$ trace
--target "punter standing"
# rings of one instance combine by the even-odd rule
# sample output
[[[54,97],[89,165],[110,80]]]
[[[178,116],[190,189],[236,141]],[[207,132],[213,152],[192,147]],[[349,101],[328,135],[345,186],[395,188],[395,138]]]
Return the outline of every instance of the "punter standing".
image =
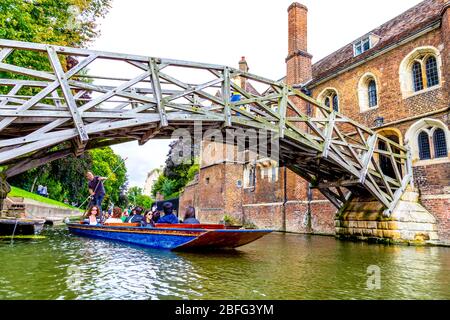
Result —
[[[94,176],[92,172],[88,171],[86,174],[86,178],[87,178],[89,182],[88,183],[89,193],[91,196],[91,200],[89,206],[90,207],[94,205],[98,206],[100,210],[99,215],[100,213],[100,222],[102,222],[102,218],[103,216],[101,206],[103,199],[105,195],[105,191],[102,180],[103,181],[107,179],[106,177]]]

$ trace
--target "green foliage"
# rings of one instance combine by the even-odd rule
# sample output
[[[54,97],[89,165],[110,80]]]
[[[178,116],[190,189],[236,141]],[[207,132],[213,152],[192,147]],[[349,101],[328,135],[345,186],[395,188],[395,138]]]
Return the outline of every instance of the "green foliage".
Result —
[[[135,206],[140,206],[144,208],[145,209],[150,209],[154,200],[150,197],[141,193],[143,192],[142,188],[141,188],[134,186],[128,190],[127,195],[130,202],[131,203]]]
[[[106,203],[110,202],[115,204],[119,204],[120,194],[120,190],[123,190],[123,186],[126,182],[126,167],[123,159],[118,155],[109,147],[98,149],[96,149],[89,152],[92,158],[92,164],[91,171],[98,176],[109,177],[104,183],[104,186],[106,194],[104,201]]]
[[[237,225],[238,223],[238,221],[234,218],[232,216],[226,215],[222,218],[222,221],[226,224],[233,225]]]
[[[0,38],[23,41],[52,44],[66,46],[85,47],[99,35],[97,23],[98,18],[105,16],[109,10],[112,0],[0,0]],[[77,158],[72,156],[61,159],[29,171],[10,179],[11,184],[30,190],[34,187],[33,192],[39,184],[46,185],[50,197],[60,201],[67,199],[71,202],[80,204],[88,195],[86,182],[84,175],[87,170],[93,170],[94,174],[103,175],[110,174],[120,159],[109,149],[105,148],[99,151],[95,150]],[[40,70],[51,70],[46,54],[30,51],[16,50],[4,60],[4,61],[18,66]],[[118,169],[109,182],[105,182],[105,188],[111,201],[119,201],[117,190],[126,183],[126,171],[124,167]],[[63,67],[67,69],[78,63],[73,57],[61,58]],[[0,78],[33,79],[29,77],[0,71]],[[19,90],[18,95],[33,95],[40,89],[27,89]],[[0,88],[0,94],[7,92],[11,88],[4,86]]]
[[[0,38],[25,41],[39,42],[53,44],[73,46],[85,45],[97,37],[99,34],[96,21],[99,17],[104,17],[110,9],[111,0],[2,0],[0,3]]]
[[[80,47],[85,46],[99,35],[96,19],[105,16],[110,7],[111,0],[0,0],[0,38],[31,42],[35,42]],[[14,65],[41,70],[51,70],[45,53],[16,50],[4,61]],[[29,77],[0,71],[0,78],[11,78],[30,79]],[[22,95],[35,94],[37,89],[22,89],[17,94]],[[0,94],[8,91],[9,87],[1,87]],[[64,66],[68,63],[63,61]]]
[[[170,150],[167,156],[166,163],[163,173],[157,179],[152,189],[152,195],[156,197],[157,192],[163,195],[165,199],[170,199],[178,197],[180,193],[187,184],[194,179],[199,170],[199,166],[195,158],[190,154],[183,156],[182,151],[186,150],[186,145],[184,144],[182,140],[178,140],[170,144]],[[178,159],[180,153],[182,156]],[[191,150],[188,147],[187,150]]]
[[[126,187],[126,168],[122,158],[118,155],[114,153],[110,146],[105,148],[92,150],[77,158],[72,156],[57,160],[14,177],[9,180],[11,184],[26,190],[35,191],[39,184],[47,186],[49,197],[61,202],[68,198],[69,203],[75,203],[80,204],[85,200],[88,195],[87,181],[85,177],[86,170],[92,171],[95,175],[109,177],[104,183],[106,193],[104,204],[106,204],[110,201],[115,204],[124,205],[124,200],[120,191]]]

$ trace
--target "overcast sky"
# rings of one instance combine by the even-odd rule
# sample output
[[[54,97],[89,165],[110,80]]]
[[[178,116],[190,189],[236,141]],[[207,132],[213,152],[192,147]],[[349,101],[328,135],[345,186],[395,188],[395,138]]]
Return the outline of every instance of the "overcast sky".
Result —
[[[98,50],[110,51],[219,64],[236,67],[241,56],[245,56],[250,68],[250,72],[276,80],[285,75],[285,58],[287,54],[287,8],[293,1],[285,0],[113,0],[112,9],[101,23],[101,35],[91,47]],[[420,0],[379,0],[375,1],[359,0],[304,0],[300,2],[308,7],[308,51],[314,56],[313,62],[317,61],[420,2]],[[168,151],[169,140],[151,140],[145,146],[140,146],[135,142],[114,146],[113,149],[125,158],[129,176],[129,186],[143,186],[147,173],[152,169],[163,165]],[[98,70],[92,70],[95,75]]]

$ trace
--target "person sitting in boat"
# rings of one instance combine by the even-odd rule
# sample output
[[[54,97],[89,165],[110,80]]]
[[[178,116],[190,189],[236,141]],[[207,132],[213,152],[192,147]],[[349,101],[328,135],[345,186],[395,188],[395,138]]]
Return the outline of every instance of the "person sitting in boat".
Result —
[[[112,216],[105,221],[105,223],[122,223],[122,218],[121,220],[122,212],[121,208],[117,207],[114,207],[112,212]]]
[[[149,227],[155,227],[155,223],[157,223],[160,217],[160,215],[159,211],[155,210],[154,211],[150,210],[147,210],[144,215],[144,218],[142,222],[141,221],[142,226]]]
[[[128,220],[125,222],[132,223],[140,223],[143,221],[144,217],[142,216],[143,208],[142,208],[138,206],[133,211],[135,212],[134,215],[130,216]]]
[[[163,206],[164,216],[159,219],[158,222],[159,223],[177,224],[179,222],[177,217],[173,212],[173,207],[172,203],[168,202],[167,202],[163,204]]]
[[[89,208],[91,209],[88,210],[86,222],[90,225],[97,225],[98,223],[97,219],[100,213],[99,207],[95,205]]]
[[[127,218],[128,220],[129,215],[128,210],[124,210],[121,217],[122,222],[126,222]]]
[[[195,208],[191,206],[188,206],[185,212],[183,223],[186,224],[200,224],[199,219],[198,221],[195,217]]]

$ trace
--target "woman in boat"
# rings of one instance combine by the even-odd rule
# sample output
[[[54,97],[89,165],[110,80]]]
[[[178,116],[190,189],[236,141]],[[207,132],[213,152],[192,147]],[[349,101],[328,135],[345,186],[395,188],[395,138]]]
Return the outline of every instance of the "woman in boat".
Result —
[[[198,221],[195,217],[195,208],[191,206],[188,206],[185,212],[183,223],[186,224],[200,224],[199,219]]]
[[[100,211],[98,206],[96,205],[94,205],[89,208],[87,216],[87,221],[89,225],[97,225],[98,223],[97,218],[99,217]]]
[[[178,223],[178,219],[173,212],[173,207],[172,203],[168,202],[165,202],[163,206],[164,216],[159,219],[158,222],[159,223],[177,224]]]
[[[141,224],[143,225],[141,226],[151,227],[155,227],[155,225],[158,221],[160,217],[160,215],[159,211],[155,210],[156,211],[147,210],[144,215],[144,218]]]
[[[121,208],[117,207],[114,207],[112,212],[112,216],[105,221],[105,223],[122,223],[122,218],[121,220],[122,212]]]

